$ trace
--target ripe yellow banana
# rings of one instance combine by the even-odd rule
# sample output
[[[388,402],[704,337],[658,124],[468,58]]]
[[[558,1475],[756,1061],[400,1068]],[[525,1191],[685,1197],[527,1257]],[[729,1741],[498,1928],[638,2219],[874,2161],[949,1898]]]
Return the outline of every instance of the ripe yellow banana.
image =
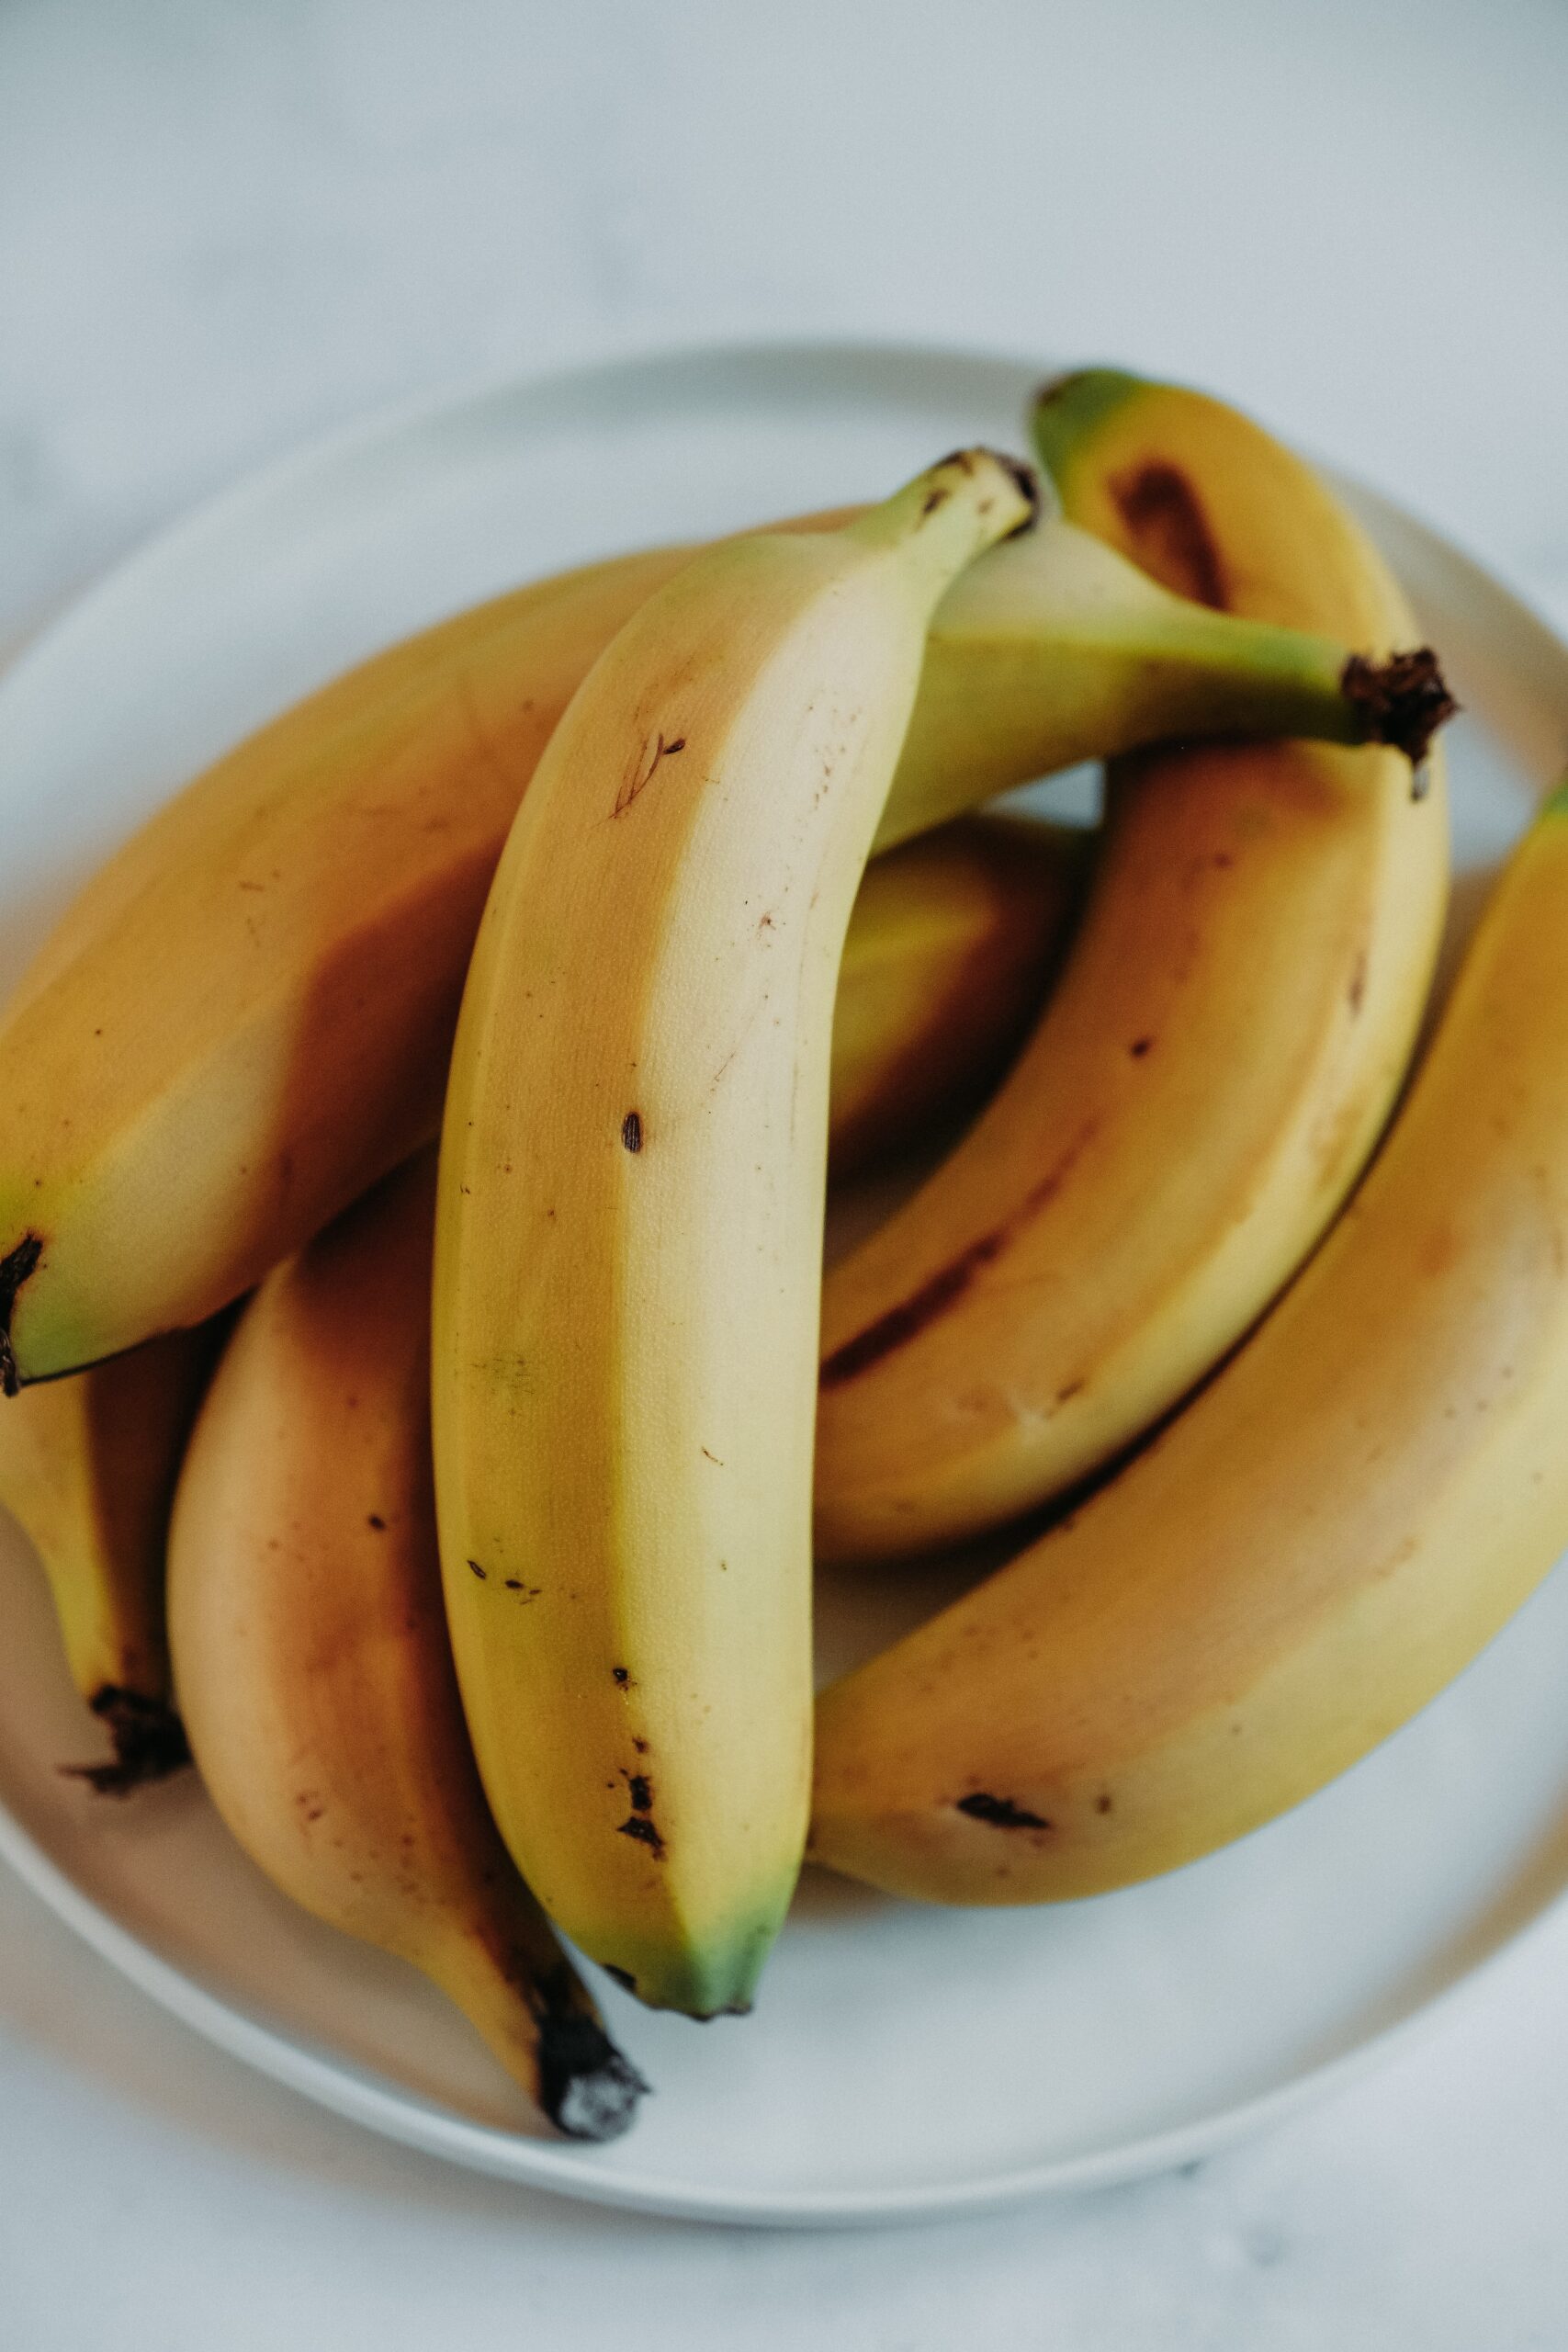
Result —
[[[910,719],[931,609],[967,562],[1033,515],[1026,476],[987,451],[965,451],[838,532],[759,535],[713,548],[643,605],[596,665],[551,740],[511,834],[480,928],[457,1031],[444,1125],[434,1295],[434,1435],[444,1584],[463,1700],[490,1804],[516,1862],[556,1922],[651,2004],[705,2015],[747,2007],[799,1870],[809,1792],[811,1445],[833,992],[851,909]]]
[[[868,867],[857,897],[840,967],[832,1031],[829,1165],[835,1179],[860,1171],[973,1108],[994,1084],[1036,1014],[1080,900],[1093,835],[1078,829],[996,818],[960,820],[881,857]]]
[[[170,1628],[181,1704],[206,1787],[238,1842],[277,1885],[320,1918],[418,1965],[467,2013],[505,2068],[566,2132],[603,2140],[626,2128],[643,2085],[609,2041],[592,2001],[512,1867],[488,1814],[468,1748],[443,1617],[428,1442],[428,1297],[434,1167],[426,1154],[267,1279],[243,1315],[217,1374],[181,1477],[170,1547]]]
[[[1434,1044],[1388,1142],[1338,1226],[1254,1338],[1155,1443],[1062,1525],[955,1606],[826,1693],[819,1704],[814,1854],[893,1892],[955,1903],[1026,1902],[1092,1894],[1168,1870],[1250,1830],[1306,1796],[1403,1723],[1459,1672],[1520,1604],[1568,1541],[1568,786],[1527,836],[1486,911]]]
[[[113,1742],[114,1762],[70,1768],[102,1793],[120,1795],[189,1761],[185,1735],[171,1707],[164,1619],[165,1536],[180,1457],[216,1351],[216,1335],[205,1329],[168,1335],[102,1366],[28,1390],[0,1418],[0,1500],[29,1535],[48,1576],[73,1680]]]
[[[89,886],[28,972],[0,1031],[0,1387],[70,1370],[218,1309],[434,1132],[463,977],[490,877],[534,764],[577,684],[620,626],[692,553],[666,548],[527,587],[395,648],[285,715],[229,754],[144,827]],[[907,752],[882,826],[884,845],[1038,772],[1172,731],[1291,730],[1355,741],[1373,734],[1419,741],[1421,695],[1387,692],[1337,643],[1223,616],[1168,595],[1088,536],[1059,521],[1009,551],[967,598],[962,585],[938,619]]]
[[[1242,1335],[1315,1243],[1360,1172],[1401,1083],[1425,1001],[1445,905],[1449,853],[1439,753],[1421,798],[1399,753],[1292,743],[1185,747],[1146,754],[1113,775],[1104,851],[1072,953],[1031,1040],[976,1124],[919,1193],[827,1277],[816,1495],[818,1547],[831,1556],[888,1555],[948,1542],[1025,1510],[1102,1465],[1178,1400]],[[1247,614],[1334,630],[1380,650],[1410,642],[1412,617],[1380,559],[1306,466],[1235,413],[1200,396],[1126,377],[1072,378],[1042,397],[1036,432],[1071,514],[1119,537],[1128,555],[1187,568],[1185,584]]]

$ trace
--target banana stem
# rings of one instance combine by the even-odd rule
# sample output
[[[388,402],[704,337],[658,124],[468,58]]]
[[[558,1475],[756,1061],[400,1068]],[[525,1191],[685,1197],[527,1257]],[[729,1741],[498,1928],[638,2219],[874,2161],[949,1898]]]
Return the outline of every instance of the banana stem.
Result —
[[[1448,689],[1433,649],[1424,647],[1393,655],[1381,664],[1354,654],[1344,665],[1339,683],[1346,703],[1364,723],[1364,741],[1390,745],[1404,752],[1413,765],[1412,797],[1424,797],[1426,787],[1424,763],[1435,733],[1461,707]]]
[[[979,551],[1029,529],[1040,510],[1040,487],[1034,471],[1023,461],[982,447],[953,452],[849,526],[844,535],[877,549],[900,552],[917,594],[940,588],[960,573]],[[916,550],[924,560],[910,563]]]

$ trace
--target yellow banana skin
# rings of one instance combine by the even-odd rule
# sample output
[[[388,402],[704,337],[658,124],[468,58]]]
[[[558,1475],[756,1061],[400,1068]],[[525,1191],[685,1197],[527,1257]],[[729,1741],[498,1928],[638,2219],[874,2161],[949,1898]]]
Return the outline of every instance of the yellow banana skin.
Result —
[[[852,908],[913,707],[931,607],[966,562],[1032,515],[1031,494],[1010,462],[963,451],[838,533],[761,535],[713,549],[643,607],[596,665],[549,744],[511,836],[480,929],[455,1048],[443,1136],[434,1297],[434,1432],[444,1585],[463,1700],[487,1795],[513,1856],[557,1924],[649,2003],[703,2016],[746,2008],[799,1871],[809,1793],[811,1436],[834,986]]]
[[[824,1556],[889,1556],[950,1543],[1022,1512],[1099,1469],[1179,1400],[1246,1331],[1325,1230],[1370,1155],[1404,1075],[1428,986],[1447,898],[1448,841],[1440,751],[1431,752],[1422,797],[1400,753],[1290,742],[1191,746],[1145,754],[1113,772],[1104,847],[1075,944],[1034,1033],[976,1125],[918,1193],[826,1278],[817,1476],[817,1538]],[[1411,642],[1412,616],[1380,559],[1306,467],[1236,413],[1192,393],[1117,377],[1118,399],[1078,400],[1088,379],[1074,379],[1043,401],[1039,437],[1071,514],[1121,536],[1126,554],[1190,564],[1189,584],[1252,614],[1342,632],[1382,650]],[[1163,502],[1134,492],[1147,480],[1165,486]],[[1122,481],[1125,514],[1105,489]]]
[[[491,873],[534,764],[578,684],[623,622],[691,556],[675,547],[617,560],[523,589],[396,647],[262,729],[152,820],[88,886],[26,977],[0,1030],[0,1387],[60,1374],[210,1314],[244,1290],[435,1129],[463,977]],[[1359,740],[1371,727],[1404,735],[1413,705],[1345,689],[1345,648],[1212,613],[1164,593],[1087,535],[1060,521],[998,557],[1002,568],[966,602],[962,586],[937,624],[907,751],[881,829],[884,846],[1044,770],[1176,729],[1289,729]]]
[[[829,1168],[835,1180],[861,1172],[975,1107],[999,1076],[1035,1016],[1079,908],[1093,836],[1079,829],[1013,820],[979,818],[959,820],[884,855],[868,866],[855,902],[840,970],[833,1018]]]
[[[185,1735],[171,1704],[164,1611],[165,1535],[181,1454],[216,1352],[217,1334],[201,1329],[168,1335],[105,1365],[28,1390],[0,1419],[0,1499],[31,1539],[47,1573],[73,1681],[112,1739],[114,1761],[69,1768],[102,1794],[122,1795],[189,1762]]]
[[[1561,792],[1526,839],[1486,911],[1435,1042],[1388,1143],[1338,1225],[1256,1336],[1156,1442],[1068,1521],[952,1609],[825,1694],[819,1704],[814,1854],[897,1894],[956,1904],[1025,1903],[1094,1894],[1171,1869],[1269,1821],[1354,1762],[1445,1687],[1527,1598],[1568,1537],[1568,791]]]
[[[181,1477],[170,1548],[170,1625],[180,1700],[203,1779],[228,1827],[265,1874],[312,1914],[418,1966],[466,2011],[507,2071],[564,2132],[594,2140],[615,2136],[630,2122],[642,2084],[609,2041],[592,2001],[513,1869],[488,1815],[468,1747],[443,1620],[428,1441],[428,1291],[435,1168],[427,1153],[268,1278],[245,1311],[220,1367]]]

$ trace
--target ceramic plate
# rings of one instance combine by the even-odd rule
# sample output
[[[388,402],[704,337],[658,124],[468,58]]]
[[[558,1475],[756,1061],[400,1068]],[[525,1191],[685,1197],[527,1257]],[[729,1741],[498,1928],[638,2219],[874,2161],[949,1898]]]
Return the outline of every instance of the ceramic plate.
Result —
[[[697,2029],[603,1990],[613,2025],[658,2088],[627,2139],[600,2151],[545,2140],[465,2023],[411,1972],[321,1928],[278,1897],[229,1841],[191,1775],[116,1807],[56,1771],[94,1744],[67,1683],[36,1566],[19,1537],[0,1529],[0,1851],[67,1922],[156,2000],[246,2062],[370,2128],[482,2170],[610,2204],[749,2222],[841,2222],[955,2211],[1130,2177],[1196,2156],[1363,2065],[1557,1897],[1568,1870],[1568,1729],[1560,1664],[1568,1650],[1568,1576],[1562,1572],[1455,1687],[1380,1751],[1295,1813],[1211,1859],[1148,1886],[1034,1913],[949,1913],[900,1904],[809,1872],[750,2020]],[[950,447],[979,437],[1018,447],[1036,365],[938,352],[837,346],[669,354],[482,391],[339,437],[200,513],[104,582],[30,649],[0,685],[0,982],[10,978],[80,876],[188,774],[273,712],[383,643],[525,578],[625,547],[879,493]],[[1409,588],[1467,708],[1452,733],[1460,864],[1456,939],[1568,743],[1568,652],[1491,578],[1404,514],[1355,493]],[[865,1654],[936,1603],[942,1581],[935,1573],[824,1580],[824,1665]]]

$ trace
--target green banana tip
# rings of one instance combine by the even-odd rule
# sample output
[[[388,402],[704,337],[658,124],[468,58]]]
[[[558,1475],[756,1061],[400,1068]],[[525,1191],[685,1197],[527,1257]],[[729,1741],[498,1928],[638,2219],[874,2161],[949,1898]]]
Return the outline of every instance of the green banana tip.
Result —
[[[1146,381],[1131,371],[1104,365],[1077,367],[1061,371],[1042,380],[1035,390],[1032,405],[1034,411],[1060,404],[1069,398],[1092,396],[1101,401],[1120,400],[1141,389]]]
[[[1054,473],[1070,458],[1073,449],[1091,436],[1107,416],[1149,387],[1146,380],[1122,369],[1101,366],[1073,368],[1045,379],[1038,386],[1029,404],[1028,422],[1032,437],[1048,472]]]
[[[1435,650],[1422,646],[1375,663],[1360,654],[1348,657],[1340,676],[1341,692],[1358,717],[1365,741],[1386,744],[1403,752],[1412,763],[1412,797],[1422,798],[1427,786],[1424,764],[1435,734],[1461,708],[1446,684]]]

